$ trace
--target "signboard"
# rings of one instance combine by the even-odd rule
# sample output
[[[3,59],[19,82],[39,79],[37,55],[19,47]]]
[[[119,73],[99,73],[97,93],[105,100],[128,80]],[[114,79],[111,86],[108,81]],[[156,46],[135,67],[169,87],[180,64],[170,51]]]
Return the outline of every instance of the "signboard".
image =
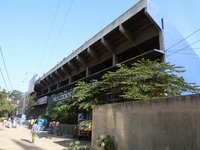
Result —
[[[59,101],[66,100],[68,96],[68,92],[66,91],[62,91],[64,92],[59,92],[61,93],[51,95],[51,99],[54,101]]]
[[[48,103],[47,102],[47,96],[43,96],[45,97],[42,97],[38,99],[37,100],[37,104],[40,105]]]

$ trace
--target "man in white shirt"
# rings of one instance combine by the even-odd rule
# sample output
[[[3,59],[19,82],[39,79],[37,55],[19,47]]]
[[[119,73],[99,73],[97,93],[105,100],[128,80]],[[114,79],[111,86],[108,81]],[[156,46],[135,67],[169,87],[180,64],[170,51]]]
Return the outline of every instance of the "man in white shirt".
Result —
[[[39,125],[37,124],[37,120],[32,127],[31,131],[32,137],[32,143],[34,143],[35,139],[36,136],[39,130]]]

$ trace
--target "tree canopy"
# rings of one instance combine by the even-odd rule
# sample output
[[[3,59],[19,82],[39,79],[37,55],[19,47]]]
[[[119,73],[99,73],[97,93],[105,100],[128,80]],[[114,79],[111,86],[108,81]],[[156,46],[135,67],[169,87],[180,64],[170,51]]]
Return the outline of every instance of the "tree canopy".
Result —
[[[22,97],[23,93],[21,91],[17,90],[14,90],[10,92],[9,97],[14,101],[20,100]]]
[[[65,120],[65,122],[71,123],[76,122],[78,113],[85,113],[83,112],[91,113],[93,106],[103,104],[128,101],[143,100],[157,99],[170,96],[177,96],[182,94],[186,92],[194,93],[199,92],[199,87],[191,83],[187,83],[181,75],[184,72],[183,67],[179,67],[169,64],[169,63],[153,61],[143,59],[129,66],[122,64],[118,64],[116,71],[110,71],[105,74],[98,80],[92,80],[88,82],[84,82],[82,81],[77,83],[73,91],[69,92],[66,100],[61,102],[56,102],[50,110],[50,118]]]
[[[88,82],[78,82],[76,85],[73,96],[73,101],[75,105],[82,109],[91,110],[92,106],[93,105],[109,103],[121,101],[136,100],[143,100],[156,99],[169,96],[175,96],[180,95],[186,92],[194,93],[199,92],[199,88],[196,84],[192,83],[187,83],[181,75],[184,72],[183,67],[175,66],[165,62],[161,62],[153,61],[143,59],[133,64],[129,67],[123,64],[117,65],[118,69],[114,72],[107,72],[99,81],[95,80]]]
[[[3,91],[0,91],[0,117],[8,117],[10,115],[14,112],[15,108],[12,107],[11,102],[10,100],[9,102],[8,95],[9,95],[5,90],[1,90]]]

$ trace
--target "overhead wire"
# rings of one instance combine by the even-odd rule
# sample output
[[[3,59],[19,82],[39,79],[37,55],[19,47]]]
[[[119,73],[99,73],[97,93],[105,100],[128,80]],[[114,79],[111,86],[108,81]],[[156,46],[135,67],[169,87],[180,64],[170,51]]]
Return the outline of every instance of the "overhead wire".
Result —
[[[0,50],[3,62],[6,73],[9,83],[10,86],[13,91],[13,87],[11,83],[10,77],[8,73],[8,72],[5,61],[1,47],[0,46]]]
[[[191,44],[184,47],[173,52],[167,56],[165,57],[169,57],[177,53],[178,53],[186,48],[191,46],[199,42],[200,42],[200,40],[198,40],[196,41]]]
[[[57,44],[61,35],[65,25],[67,19],[71,10],[74,0],[71,0],[71,1],[68,8],[64,17],[64,19],[62,23],[61,27],[56,38],[55,42],[51,51],[48,59],[45,67],[46,68],[51,58],[53,51],[55,51]],[[68,6],[67,4],[66,7]]]
[[[4,84],[4,85],[7,91],[8,91],[8,89],[5,79],[3,75],[3,73],[0,67],[0,71]]]
[[[185,40],[195,34],[200,31],[200,28],[196,30],[187,36],[176,43],[166,49],[165,51],[167,51],[177,45]]]
[[[41,58],[39,62],[39,72],[41,68],[41,64],[46,52],[48,44],[49,44],[49,41],[53,30],[53,26],[54,26],[58,11],[62,0],[59,0],[57,4],[55,12],[53,18],[50,28],[48,35],[47,40],[44,47]]]

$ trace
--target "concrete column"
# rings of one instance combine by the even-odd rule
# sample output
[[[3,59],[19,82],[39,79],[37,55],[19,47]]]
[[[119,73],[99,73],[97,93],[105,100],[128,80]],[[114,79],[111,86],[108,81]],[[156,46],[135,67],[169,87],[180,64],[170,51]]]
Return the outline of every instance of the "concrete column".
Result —
[[[113,54],[112,59],[113,63],[112,61],[112,64],[114,67],[118,62],[118,58],[116,54]]]
[[[48,86],[48,93],[51,91],[50,86]]]
[[[88,66],[86,69],[86,77],[88,77],[91,73],[91,71]]]
[[[69,76],[69,84],[72,83],[72,78],[73,77]]]

